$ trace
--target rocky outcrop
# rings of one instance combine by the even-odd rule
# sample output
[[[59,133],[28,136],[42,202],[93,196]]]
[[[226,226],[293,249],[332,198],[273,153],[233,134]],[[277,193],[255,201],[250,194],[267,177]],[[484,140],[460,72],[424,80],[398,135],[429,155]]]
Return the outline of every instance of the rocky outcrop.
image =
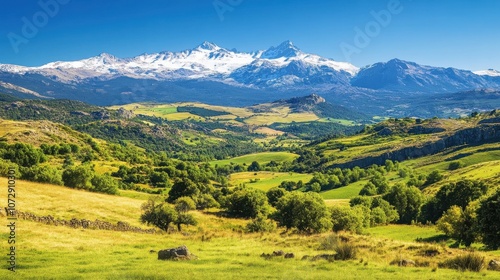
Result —
[[[451,135],[447,135],[438,140],[432,142],[428,142],[419,146],[402,148],[377,155],[354,159],[345,163],[334,164],[329,167],[333,168],[337,167],[344,168],[352,168],[356,166],[363,168],[367,167],[373,164],[380,165],[384,165],[386,160],[401,161],[421,157],[438,153],[450,148],[463,145],[473,145],[500,140],[500,123],[496,124],[492,123],[486,123],[477,127],[460,130]]]
[[[161,249],[158,253],[158,260],[189,260],[196,259],[196,256],[190,253],[188,249],[185,245],[179,247],[162,250]]]

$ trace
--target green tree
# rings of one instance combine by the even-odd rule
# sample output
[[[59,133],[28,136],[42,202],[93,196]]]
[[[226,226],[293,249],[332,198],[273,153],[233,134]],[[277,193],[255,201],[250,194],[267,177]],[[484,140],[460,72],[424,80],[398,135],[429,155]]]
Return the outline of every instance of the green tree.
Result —
[[[170,224],[178,220],[178,215],[176,211],[166,203],[157,201],[158,200],[150,199],[141,206],[143,212],[140,218],[141,222],[146,224],[155,226],[164,231],[168,231]]]
[[[197,222],[193,215],[190,214],[189,211],[196,209],[196,203],[189,197],[179,197],[175,202],[175,209],[177,212],[177,218],[175,221],[176,226],[177,224],[178,231],[181,231],[181,227],[183,224],[186,225],[195,225],[198,223]]]
[[[361,205],[357,205],[353,207],[349,207],[335,206],[330,209],[333,226],[332,229],[335,231],[341,231],[341,230],[354,232],[355,233],[362,233],[365,228],[370,225],[365,222],[370,220],[370,209]]]
[[[433,184],[442,180],[443,179],[443,175],[437,170],[434,170],[428,175],[424,184],[424,186],[427,186]]]
[[[11,161],[21,166],[26,167],[30,167],[46,161],[46,157],[40,149],[35,149],[32,145],[21,143],[15,143],[17,144],[10,145],[3,154],[3,158]]]
[[[323,199],[316,193],[290,192],[278,200],[276,207],[277,211],[274,216],[275,220],[282,226],[284,226],[289,229],[292,228],[296,228],[300,231],[310,233],[322,232],[332,228],[330,213],[327,208]]]
[[[391,190],[382,198],[394,206],[400,218],[398,222],[408,224],[417,219],[419,215],[421,206],[424,200],[423,195],[419,189],[415,187],[410,187],[400,184],[398,184],[391,188]]]
[[[478,223],[478,227],[479,231],[482,236],[483,243],[489,248],[495,250],[500,248],[500,190],[497,190],[496,193],[481,202],[479,208],[477,212]]]
[[[478,227],[477,210],[480,204],[473,202],[467,206],[465,210],[458,206],[454,205],[447,210],[443,215],[437,222],[436,224],[439,230],[443,231],[446,235],[455,239],[459,244],[463,244],[468,247],[479,237]]]
[[[90,190],[92,187],[91,181],[94,176],[94,171],[92,167],[88,164],[84,164],[76,167],[70,167],[65,170],[62,175],[62,178],[65,186],[78,189],[85,189]]]
[[[425,204],[423,206],[420,220],[424,222],[428,221],[432,222],[436,222],[443,214],[447,210],[452,206],[456,205],[463,209],[472,201],[478,199],[488,191],[488,185],[481,181],[464,179],[457,182],[450,183],[440,188],[434,197]]]
[[[104,175],[95,175],[91,180],[92,187],[91,190],[94,191],[104,193],[113,194],[117,194],[118,192],[118,188],[119,184],[117,180],[116,180],[112,177],[106,174]]]
[[[251,172],[254,172],[261,171],[261,166],[257,161],[253,161],[250,165],[247,170]]]
[[[273,206],[276,206],[277,201],[288,192],[284,189],[280,187],[273,187],[267,191],[266,195],[268,199],[269,204]]]
[[[22,172],[21,178],[25,180],[58,185],[63,185],[62,175],[61,171],[58,170],[49,166],[34,166],[30,168],[21,168]]]
[[[247,188],[237,190],[230,195],[228,199],[228,212],[232,215],[237,217],[250,218],[256,218],[260,214],[267,215],[270,210],[266,193],[260,190],[249,188]]]
[[[369,183],[366,183],[364,187],[363,187],[359,193],[360,196],[373,196],[378,194],[377,189],[377,187],[371,182],[367,182]]]

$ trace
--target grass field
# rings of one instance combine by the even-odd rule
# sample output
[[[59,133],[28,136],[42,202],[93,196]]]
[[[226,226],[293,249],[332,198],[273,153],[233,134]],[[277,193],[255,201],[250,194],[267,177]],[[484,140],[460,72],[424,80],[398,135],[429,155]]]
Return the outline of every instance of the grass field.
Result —
[[[259,189],[266,191],[273,187],[278,186],[284,181],[293,181],[297,182],[301,180],[306,184],[313,176],[309,174],[287,173],[271,172],[263,171],[261,172],[245,172],[235,173],[230,175],[230,182],[233,186],[237,186],[241,184],[246,183],[248,187]],[[251,180],[258,180],[255,182],[251,182]]]
[[[320,192],[321,197],[324,199],[350,199],[354,197],[358,196],[359,192],[368,181],[366,180],[362,180],[351,184],[347,186],[322,192]]]
[[[298,155],[292,153],[286,152],[264,152],[262,153],[258,153],[246,155],[225,160],[213,161],[209,164],[222,166],[232,164],[230,163],[245,165],[250,165],[253,161],[257,161],[260,165],[266,164],[272,161],[279,162],[287,161],[291,161],[298,157]]]
[[[261,234],[244,234],[240,229],[249,221],[219,217],[213,212],[194,212],[199,225],[185,228],[185,234],[145,234],[99,230],[77,229],[61,226],[51,226],[24,220],[17,220],[16,238],[17,270],[15,274],[5,269],[0,270],[0,279],[293,279],[330,279],[334,278],[349,279],[498,279],[500,273],[485,270],[480,273],[462,272],[446,269],[436,269],[436,261],[462,253],[460,250],[450,249],[433,259],[424,259],[431,262],[427,267],[407,268],[388,265],[390,261],[403,257],[419,258],[415,249],[428,245],[411,242],[415,237],[425,237],[435,235],[430,229],[411,226],[392,226],[376,228],[370,232],[370,236],[354,235],[346,233],[340,233],[359,248],[358,256],[355,260],[334,262],[301,260],[304,255],[330,254],[334,251],[321,251],[317,249],[320,243],[329,233],[313,235],[299,235],[281,232]],[[19,180],[16,185],[18,209],[41,215],[49,214],[68,219],[72,217],[91,219],[98,218],[109,221],[118,220],[145,227],[138,222],[140,207],[145,198],[137,199],[92,193],[55,186],[27,182]],[[185,244],[199,259],[190,261],[158,261],[156,251]],[[263,252],[271,253],[275,250],[282,250],[296,254],[294,259],[273,258],[269,260],[259,257]],[[1,227],[0,238],[6,241],[8,236],[7,227]],[[0,192],[1,205],[6,202],[6,192]],[[8,252],[7,243],[3,241],[2,250]],[[0,185],[6,185],[6,178],[0,178]],[[487,261],[493,256],[486,254]]]

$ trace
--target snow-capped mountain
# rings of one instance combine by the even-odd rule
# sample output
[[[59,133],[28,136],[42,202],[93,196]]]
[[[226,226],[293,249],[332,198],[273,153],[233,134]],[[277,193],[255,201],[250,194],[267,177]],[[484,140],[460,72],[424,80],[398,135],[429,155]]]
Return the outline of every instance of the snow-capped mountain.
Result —
[[[413,92],[455,92],[480,88],[498,87],[500,84],[488,80],[470,71],[451,68],[436,67],[420,65],[416,63],[395,59],[386,62],[374,64],[361,69],[357,75],[352,79],[351,83],[353,86],[377,90],[391,90]]]
[[[474,71],[473,73],[477,75],[484,76],[496,77],[500,77],[500,71],[492,69],[490,69],[486,70]]]
[[[340,84],[345,85],[349,84],[349,80],[356,74],[359,69],[353,65],[345,62],[339,62],[329,59],[323,58],[317,55],[304,53],[296,47],[289,40],[276,47],[272,47],[266,51],[251,63],[235,70],[229,77],[242,84],[250,84],[262,87],[278,87],[295,85],[308,86],[333,85]]]
[[[11,65],[0,65],[0,71],[16,73],[34,73],[57,78],[60,81],[68,83],[85,81],[85,79],[98,78],[102,80],[108,80],[120,77],[126,77],[138,79],[173,80],[182,79],[207,79],[219,81],[230,84],[238,83],[242,86],[255,86],[259,85],[272,86],[282,85],[285,79],[289,84],[319,81],[324,80],[329,83],[333,79],[339,79],[344,82],[357,72],[358,68],[348,63],[338,62],[315,55],[302,52],[288,40],[276,47],[272,47],[265,51],[258,51],[251,53],[239,52],[223,48],[209,42],[204,42],[195,48],[179,52],[163,52],[151,54],[145,54],[130,58],[122,59],[106,53],[83,60],[66,62],[62,61],[54,62],[38,67],[26,67]],[[255,71],[255,67],[260,67],[265,65],[270,66],[273,78],[267,76],[269,69],[263,69],[262,76],[252,79],[241,79],[241,75],[246,75],[246,70]],[[326,72],[329,80],[314,76],[325,76]],[[263,79],[266,83],[262,84]]]
[[[94,57],[77,61],[57,61],[38,67],[27,67],[0,63],[0,92],[16,95],[25,98],[62,98],[79,100],[99,105],[121,104],[148,101],[166,102],[193,101],[232,106],[248,105],[313,93],[321,95],[327,99],[361,111],[381,115],[385,114],[431,116],[439,115],[443,112],[453,112],[459,107],[462,113],[468,105],[473,110],[488,110],[496,102],[498,94],[489,94],[489,90],[500,91],[500,71],[490,70],[473,72],[459,69],[428,66],[396,59],[367,66],[361,69],[349,63],[337,61],[302,51],[289,40],[276,46],[253,52],[242,52],[221,47],[209,42],[204,42],[195,48],[177,52],[164,52],[145,54],[130,58],[120,58],[104,53]],[[472,90],[475,94],[463,94]]]

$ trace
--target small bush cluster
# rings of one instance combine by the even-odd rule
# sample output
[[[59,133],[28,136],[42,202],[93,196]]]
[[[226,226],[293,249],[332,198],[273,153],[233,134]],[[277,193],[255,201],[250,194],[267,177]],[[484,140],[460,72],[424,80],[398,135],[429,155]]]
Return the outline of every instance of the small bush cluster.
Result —
[[[445,268],[456,269],[462,271],[469,271],[478,272],[482,270],[485,266],[485,258],[477,253],[468,253],[468,254],[455,257],[456,258],[449,259],[443,262],[439,263],[439,267]]]

